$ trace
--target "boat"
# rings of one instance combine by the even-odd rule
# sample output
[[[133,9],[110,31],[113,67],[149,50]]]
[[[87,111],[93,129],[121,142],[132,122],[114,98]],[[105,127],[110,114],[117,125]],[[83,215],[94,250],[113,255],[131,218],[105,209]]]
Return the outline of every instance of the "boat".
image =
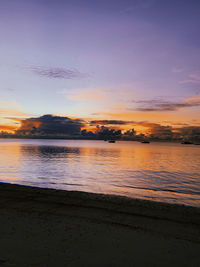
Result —
[[[107,142],[111,143],[115,143],[115,140],[110,140]]]
[[[194,144],[190,141],[184,141],[182,142],[180,143],[182,144]]]
[[[149,144],[150,142],[146,140],[145,142],[145,140],[140,143]]]

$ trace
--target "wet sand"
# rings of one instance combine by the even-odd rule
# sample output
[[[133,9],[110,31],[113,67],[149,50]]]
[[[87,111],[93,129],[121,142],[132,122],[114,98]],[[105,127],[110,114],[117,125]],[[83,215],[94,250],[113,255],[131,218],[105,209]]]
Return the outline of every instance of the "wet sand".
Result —
[[[172,205],[128,198],[88,193],[37,188],[0,183],[0,266],[33,267],[60,267],[64,266],[75,267],[101,266],[110,267],[126,266],[130,267],[135,266],[200,266],[200,208]]]

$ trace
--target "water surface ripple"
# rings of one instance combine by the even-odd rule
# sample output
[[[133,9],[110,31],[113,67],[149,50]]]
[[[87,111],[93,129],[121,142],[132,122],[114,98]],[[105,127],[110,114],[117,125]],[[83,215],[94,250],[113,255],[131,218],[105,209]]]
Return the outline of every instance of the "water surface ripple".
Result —
[[[68,190],[75,190],[111,194],[123,195],[136,198],[140,198],[172,203],[177,203],[195,206],[200,206],[200,146],[175,144],[169,143],[160,143],[143,144],[136,142],[118,142],[112,144],[102,141],[57,140],[4,139],[0,139],[0,181],[5,182]]]

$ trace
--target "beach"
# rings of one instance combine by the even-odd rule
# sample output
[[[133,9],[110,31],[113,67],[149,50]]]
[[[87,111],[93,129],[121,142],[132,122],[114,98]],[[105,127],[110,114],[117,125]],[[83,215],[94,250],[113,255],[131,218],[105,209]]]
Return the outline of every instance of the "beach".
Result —
[[[0,266],[14,266],[19,267],[28,266],[32,267],[79,266],[107,266],[111,267],[126,266],[200,266],[200,208],[181,205],[174,205],[144,200],[133,199],[126,197],[115,196],[82,192],[39,188],[4,183],[0,183]]]

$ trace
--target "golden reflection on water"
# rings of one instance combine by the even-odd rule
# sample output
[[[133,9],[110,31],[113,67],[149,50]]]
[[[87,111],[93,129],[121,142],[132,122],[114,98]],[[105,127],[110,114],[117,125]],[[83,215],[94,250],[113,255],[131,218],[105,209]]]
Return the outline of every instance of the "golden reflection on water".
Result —
[[[141,144],[137,142],[119,142],[112,144],[102,141],[39,140],[0,140],[0,181],[34,185],[44,187],[51,187],[72,190],[77,190],[124,195],[133,197],[148,198],[162,201],[182,203],[196,205],[200,205],[200,198],[198,194],[200,191],[200,147],[194,146],[185,146],[178,144],[155,143],[147,144]]]
[[[0,143],[0,169],[1,177],[4,177],[5,180],[9,182],[11,180],[18,180],[19,178],[18,172],[17,171],[20,166],[21,152],[21,144],[19,143],[13,143],[12,145],[8,145],[3,143]]]

